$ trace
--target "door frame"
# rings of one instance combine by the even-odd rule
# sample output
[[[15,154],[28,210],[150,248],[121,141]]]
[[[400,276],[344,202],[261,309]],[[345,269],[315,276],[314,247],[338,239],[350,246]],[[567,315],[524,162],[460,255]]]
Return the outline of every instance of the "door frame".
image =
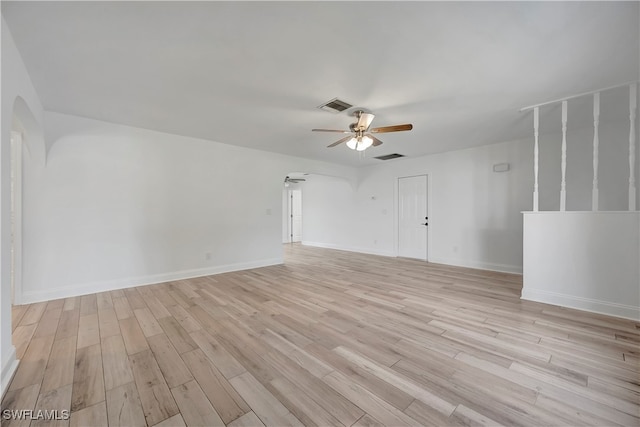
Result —
[[[22,180],[23,152],[24,142],[22,133],[17,131],[12,130],[10,139],[11,143],[11,206],[11,274],[11,304],[18,305],[22,303],[22,202],[22,193],[23,186]]]
[[[287,189],[287,207],[288,205],[287,214],[287,231],[288,231],[287,235],[289,243],[294,243],[293,236],[294,232],[293,215],[293,196],[294,192],[298,192],[300,199],[302,198],[302,193],[301,189]],[[300,201],[301,209],[302,207],[302,202]],[[302,240],[302,236],[299,241],[300,243]],[[300,233],[302,234],[302,229]],[[301,212],[301,218],[302,214]],[[302,222],[302,217],[301,221]]]
[[[399,175],[395,176],[394,189],[394,216],[393,220],[394,230],[394,244],[395,256],[399,257],[399,180],[403,178],[409,178],[421,176],[425,176],[427,180],[427,212],[426,216],[429,217],[429,227],[431,227],[432,222],[431,213],[432,173],[425,172],[423,173],[419,173],[408,175]],[[432,238],[432,234],[429,229],[427,229],[426,256],[426,262],[428,262],[431,257],[431,250],[430,252]]]

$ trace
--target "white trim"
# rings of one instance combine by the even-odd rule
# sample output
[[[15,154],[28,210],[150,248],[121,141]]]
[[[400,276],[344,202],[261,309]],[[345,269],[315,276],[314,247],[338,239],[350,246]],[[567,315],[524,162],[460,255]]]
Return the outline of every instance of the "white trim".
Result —
[[[303,240],[301,243],[306,246],[318,247],[323,248],[339,250],[366,254],[383,256],[390,257],[396,257],[396,254],[390,252],[378,250],[367,248],[362,248],[347,246],[325,243],[305,241]]]
[[[448,265],[462,267],[477,269],[500,272],[518,274],[522,274],[523,270],[522,266],[496,263],[492,263],[480,261],[474,261],[446,258],[432,258],[429,262]]]
[[[599,215],[622,214],[626,215],[631,214],[638,214],[639,211],[604,211],[599,211],[546,211],[536,211],[538,212],[530,211],[521,211],[522,214],[527,215],[561,215],[584,214]]]
[[[522,112],[530,110],[535,108],[570,100],[576,98],[594,94],[594,93],[601,92],[637,83],[637,79],[636,81],[626,82],[626,83],[610,86],[603,88],[568,96],[566,97],[540,103],[521,108],[519,111]]]
[[[0,380],[0,400],[3,398],[14,375],[17,370],[20,361],[16,359],[16,351],[15,346],[11,345],[8,356],[5,358],[1,358],[4,362],[4,366],[2,368]]]
[[[23,253],[22,248],[22,208],[23,182],[22,175],[24,139],[21,133],[16,131],[11,131],[11,172],[12,176],[11,185],[11,196],[12,200],[11,213],[11,237],[12,241],[11,245],[12,257],[11,261],[12,303],[18,305],[22,303],[23,288],[22,283],[22,257]]]
[[[640,319],[640,308],[629,305],[613,303],[605,301],[569,295],[546,291],[536,290],[527,290],[523,289],[521,299],[556,305],[591,312],[639,321]]]
[[[283,258],[279,257],[248,262],[237,263],[210,267],[158,274],[140,277],[135,277],[90,283],[61,287],[33,292],[23,292],[23,303],[27,304],[69,297],[91,294],[93,293],[146,285],[157,284],[172,281],[206,276],[230,272],[283,264]]]

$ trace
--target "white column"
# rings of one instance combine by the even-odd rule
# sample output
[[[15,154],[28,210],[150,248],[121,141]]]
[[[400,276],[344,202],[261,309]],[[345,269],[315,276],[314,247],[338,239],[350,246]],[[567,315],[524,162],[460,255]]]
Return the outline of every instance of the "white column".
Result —
[[[534,180],[533,203],[533,211],[537,212],[539,209],[538,175],[539,167],[539,107],[535,107],[534,110]]]
[[[629,145],[629,168],[630,172],[629,179],[629,211],[636,211],[636,197],[635,174],[635,141],[636,143],[635,127],[637,103],[637,84],[635,83],[630,85],[630,122]]]
[[[561,159],[561,179],[560,202],[560,211],[566,211],[566,165],[567,149],[566,145],[567,119],[567,100],[562,101],[562,136]]]
[[[599,149],[599,125],[600,103],[600,93],[595,93],[593,100],[594,133],[593,144],[593,177],[592,200],[592,211],[599,211],[599,194],[598,183]]]

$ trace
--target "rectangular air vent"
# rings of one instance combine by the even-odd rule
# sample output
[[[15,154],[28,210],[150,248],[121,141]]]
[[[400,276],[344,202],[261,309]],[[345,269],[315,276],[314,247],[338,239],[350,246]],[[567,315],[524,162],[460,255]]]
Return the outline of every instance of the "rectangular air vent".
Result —
[[[350,104],[337,98],[335,98],[317,107],[327,112],[338,113],[344,111],[354,106]]]
[[[396,153],[392,153],[394,154],[390,154],[376,157],[373,157],[380,160],[389,160],[402,157],[406,157],[404,155]]]

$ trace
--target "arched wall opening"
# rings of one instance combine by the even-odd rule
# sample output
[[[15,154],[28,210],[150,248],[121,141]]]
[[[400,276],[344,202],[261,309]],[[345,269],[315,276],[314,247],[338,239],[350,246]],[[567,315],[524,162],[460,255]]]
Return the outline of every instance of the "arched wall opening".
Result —
[[[12,104],[10,126],[3,127],[2,140],[2,161],[0,165],[0,176],[2,184],[2,197],[0,205],[1,230],[0,253],[0,342],[2,369],[1,375],[0,394],[4,394],[18,363],[11,338],[12,324],[12,304],[20,304],[22,299],[23,234],[25,222],[25,186],[25,182],[45,166],[45,147],[42,128],[24,99],[18,95]]]

